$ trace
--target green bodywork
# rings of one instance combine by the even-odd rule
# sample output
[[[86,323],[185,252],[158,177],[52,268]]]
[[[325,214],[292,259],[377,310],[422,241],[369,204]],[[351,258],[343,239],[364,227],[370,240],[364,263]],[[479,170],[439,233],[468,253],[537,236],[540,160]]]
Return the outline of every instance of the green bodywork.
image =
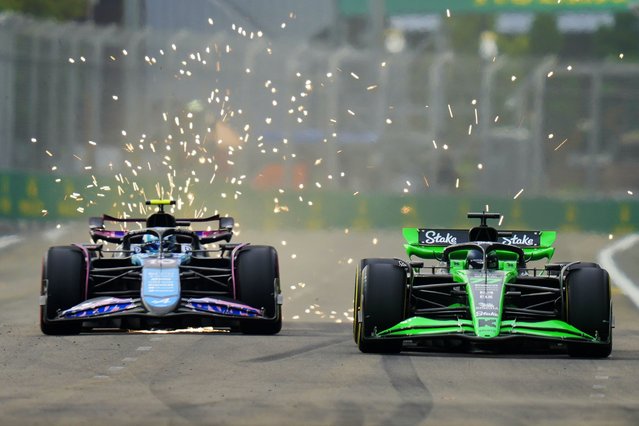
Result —
[[[411,317],[392,327],[378,333],[378,337],[393,336],[403,336],[408,337],[459,334],[465,334],[472,335],[476,334],[476,325],[474,321],[461,319],[457,320],[436,320],[420,317]],[[501,322],[498,335],[527,335],[560,339],[596,340],[595,338],[560,320],[552,320],[537,322],[522,322],[511,320]]]
[[[403,228],[403,236],[407,242],[404,246],[409,257],[415,256],[424,259],[440,259],[446,247],[445,245],[437,246],[423,246],[419,244],[419,228]],[[556,239],[556,231],[540,231],[540,242],[539,247],[523,248],[524,253],[528,261],[533,261],[545,259],[551,260],[556,249],[552,246]]]
[[[576,340],[596,342],[596,338],[585,333],[565,322],[557,319],[528,322],[509,320],[502,321],[502,316],[506,284],[515,281],[518,276],[518,256],[515,252],[497,249],[498,269],[469,270],[466,263],[467,250],[461,249],[449,253],[448,258],[449,271],[453,281],[465,287],[471,319],[434,319],[421,316],[410,317],[387,329],[378,331],[377,338],[416,338],[421,337],[430,338],[440,336],[463,336],[481,339],[491,339],[518,336],[527,336],[543,338],[549,340]],[[419,230],[415,228],[403,228],[403,234],[407,242],[405,246],[407,255],[427,259],[442,260],[447,245],[419,245]],[[552,258],[555,250],[552,246],[556,238],[556,231],[541,231],[538,245],[534,247],[521,247],[526,261],[532,261]],[[415,267],[414,271],[418,274],[419,268]]]

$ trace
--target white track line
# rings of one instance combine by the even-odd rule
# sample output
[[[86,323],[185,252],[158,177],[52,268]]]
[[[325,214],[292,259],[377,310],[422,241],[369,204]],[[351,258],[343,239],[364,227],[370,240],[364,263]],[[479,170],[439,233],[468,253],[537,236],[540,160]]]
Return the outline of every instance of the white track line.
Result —
[[[614,260],[614,256],[620,251],[628,250],[639,242],[639,234],[630,234],[604,249],[599,253],[598,260],[602,267],[608,271],[614,284],[622,290],[631,300],[639,309],[639,287],[619,268]]]
[[[7,235],[9,236],[4,236],[0,237],[0,250],[10,246],[22,240],[23,239],[16,235]]]

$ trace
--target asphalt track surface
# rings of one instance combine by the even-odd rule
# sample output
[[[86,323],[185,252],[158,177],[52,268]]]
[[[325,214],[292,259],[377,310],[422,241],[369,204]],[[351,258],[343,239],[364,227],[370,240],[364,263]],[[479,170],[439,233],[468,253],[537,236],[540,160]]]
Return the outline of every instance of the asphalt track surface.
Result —
[[[403,256],[400,231],[241,232],[236,240],[275,245],[279,252],[284,296],[284,328],[278,336],[247,336],[201,330],[172,333],[104,333],[65,337],[42,336],[39,330],[37,312],[40,260],[46,246],[87,240],[84,225],[67,225],[42,237],[28,236],[0,251],[0,425],[100,425],[104,424],[161,425],[639,425],[639,310],[619,291],[613,292],[616,322],[612,357],[600,360],[572,359],[562,354],[405,352],[399,355],[361,355],[351,337],[354,266],[360,257]],[[601,235],[560,235],[556,260],[593,260],[609,240]],[[620,265],[632,280],[639,281],[639,259],[636,248],[620,254]]]

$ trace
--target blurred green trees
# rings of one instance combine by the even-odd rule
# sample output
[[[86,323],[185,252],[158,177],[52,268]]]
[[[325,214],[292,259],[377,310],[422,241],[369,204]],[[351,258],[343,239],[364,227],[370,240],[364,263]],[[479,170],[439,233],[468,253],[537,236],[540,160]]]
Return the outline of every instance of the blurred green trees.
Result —
[[[0,0],[0,12],[5,11],[12,11],[42,18],[49,18],[59,20],[81,20],[86,18],[90,1],[86,0]]]
[[[615,14],[614,25],[603,27],[594,32],[574,33],[561,33],[557,27],[557,15],[544,13],[536,15],[529,32],[521,34],[498,34],[499,53],[511,56],[541,56],[553,54],[568,57],[617,57],[622,53],[626,59],[639,60],[639,16],[631,12]],[[13,11],[37,17],[61,20],[84,20],[93,18],[95,6],[100,2],[89,0],[0,0],[0,11]],[[454,19],[446,19],[443,31],[450,47],[457,52],[471,54],[478,52],[481,32],[494,32],[496,19],[494,15],[484,14],[457,14]],[[109,0],[103,5],[116,7],[115,0]]]
[[[612,56],[616,57],[620,54],[623,54],[625,58],[639,60],[639,17],[634,14],[627,13],[625,14],[619,14],[615,15],[615,27],[604,27],[600,29],[596,35],[594,48],[597,54],[601,56]]]
[[[557,55],[569,58],[600,57],[598,58],[617,57],[621,54],[627,59],[639,59],[639,16],[632,13],[620,13],[615,15],[614,24],[607,26],[603,26],[596,31],[590,31],[562,33],[557,26],[557,15],[551,14],[536,14],[531,26],[527,33],[513,34],[498,34],[498,41],[499,53],[511,56],[534,56]],[[481,33],[485,31],[495,32],[495,20],[493,16],[466,14],[468,15],[456,15],[455,19],[447,20],[445,24],[445,30],[451,47],[455,52],[472,53],[478,52]]]

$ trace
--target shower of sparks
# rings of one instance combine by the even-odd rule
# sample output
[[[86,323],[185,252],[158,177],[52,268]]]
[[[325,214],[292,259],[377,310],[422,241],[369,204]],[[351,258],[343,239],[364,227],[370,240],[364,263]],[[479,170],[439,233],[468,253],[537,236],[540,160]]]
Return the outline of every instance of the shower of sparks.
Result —
[[[172,109],[159,113],[163,121],[158,128],[167,129],[165,134],[138,135],[134,128],[121,129],[124,158],[114,159],[108,167],[113,171],[116,182],[110,186],[103,183],[96,165],[90,166],[88,158],[104,155],[101,150],[89,148],[79,153],[88,160],[79,165],[87,174],[96,173],[101,181],[92,176],[92,183],[69,197],[84,204],[76,207],[78,212],[84,212],[92,201],[86,197],[88,192],[93,191],[93,197],[102,197],[110,191],[121,195],[121,201],[113,205],[123,218],[149,214],[143,202],[139,202],[139,195],[145,195],[144,178],[161,179],[165,182],[155,182],[155,188],[145,188],[149,195],[156,191],[158,197],[176,199],[178,205],[170,208],[179,210],[189,206],[195,211],[194,217],[203,217],[211,213],[196,198],[198,182],[214,184],[213,198],[237,199],[243,195],[241,190],[252,184],[252,179],[260,173],[256,170],[248,176],[233,173],[245,164],[242,151],[253,149],[278,165],[295,163],[297,145],[285,139],[274,141],[258,134],[266,123],[271,128],[281,125],[281,116],[286,116],[286,123],[302,123],[312,112],[304,102],[327,85],[332,83],[336,72],[343,76],[350,74],[348,70],[335,69],[315,81],[306,79],[305,73],[297,73],[301,90],[289,93],[269,80],[259,89],[266,92],[268,105],[272,105],[274,111],[262,115],[250,125],[236,121],[243,118],[241,109],[230,107],[234,102],[232,90],[222,87],[206,92],[202,100],[204,112],[177,112]],[[268,209],[274,214],[286,215],[290,210],[292,215],[301,209],[317,209],[311,200],[317,192],[345,177],[345,173],[334,169],[324,170],[336,160],[332,155],[324,158],[307,158],[315,167],[303,185],[281,188],[273,187]],[[196,74],[195,66],[205,65],[213,72],[224,68],[224,61],[216,60],[238,48],[235,44],[217,46],[212,43],[199,51],[186,52],[181,44],[173,73],[176,79],[183,79]],[[343,312],[315,304],[309,306],[303,313],[339,323],[353,321],[353,309]],[[205,114],[214,116],[214,120],[238,132],[239,143],[229,145],[215,124],[208,124],[208,128],[199,130],[198,126]],[[178,51],[178,46],[168,44],[155,60],[158,51],[138,60],[150,64],[160,63]],[[259,63],[238,68],[243,76],[253,78],[259,77]],[[295,244],[280,238],[280,244],[287,249],[286,257],[295,260],[299,255],[287,251]],[[338,136],[335,132],[322,140],[329,151]],[[255,33],[249,33],[241,27],[233,25],[233,30],[240,36],[253,38]],[[361,84],[361,91],[372,92],[379,89],[379,84]],[[132,60],[135,55],[123,49],[117,60]],[[289,287],[291,291],[300,292],[307,284],[293,282]],[[402,206],[402,215],[416,215],[413,206]],[[337,130],[337,122],[345,117],[341,114],[326,123]],[[397,116],[389,112],[387,117],[379,117],[389,126]],[[358,261],[353,258],[340,258],[338,264],[351,265]],[[112,95],[112,101],[125,101],[127,94]],[[346,111],[352,117],[362,113],[357,107]],[[412,182],[405,179],[404,192],[412,190]],[[350,72],[352,79],[364,82],[366,78]],[[374,237],[368,242],[374,246],[381,244],[379,237]],[[478,126],[478,108],[474,107],[474,125]],[[298,320],[305,315],[299,312],[289,318]],[[448,104],[449,117],[454,118],[452,105]],[[412,179],[417,188],[421,186],[418,177]],[[429,189],[428,177],[423,176],[424,186]],[[214,18],[205,18],[210,26],[214,25]],[[288,28],[289,21],[280,23],[282,29]],[[468,135],[472,134],[473,124],[468,124]],[[455,180],[455,187],[460,188],[460,177]],[[449,146],[440,142],[443,150],[448,150]],[[51,170],[64,169],[62,163]],[[452,12],[448,8],[445,15],[450,18]],[[434,149],[438,149],[438,143],[432,139]],[[89,146],[96,147],[96,142],[88,141]],[[481,171],[484,167],[480,162],[476,167]],[[353,190],[353,196],[358,196],[361,192]],[[348,235],[350,231],[346,227],[343,234]],[[47,215],[49,210],[43,209],[42,214]],[[473,99],[471,105],[477,105],[477,100]],[[305,160],[298,151],[300,160]],[[383,61],[380,66],[387,67]]]
[[[562,146],[569,140],[567,139],[564,140],[553,150],[556,151],[562,147],[560,146]]]

